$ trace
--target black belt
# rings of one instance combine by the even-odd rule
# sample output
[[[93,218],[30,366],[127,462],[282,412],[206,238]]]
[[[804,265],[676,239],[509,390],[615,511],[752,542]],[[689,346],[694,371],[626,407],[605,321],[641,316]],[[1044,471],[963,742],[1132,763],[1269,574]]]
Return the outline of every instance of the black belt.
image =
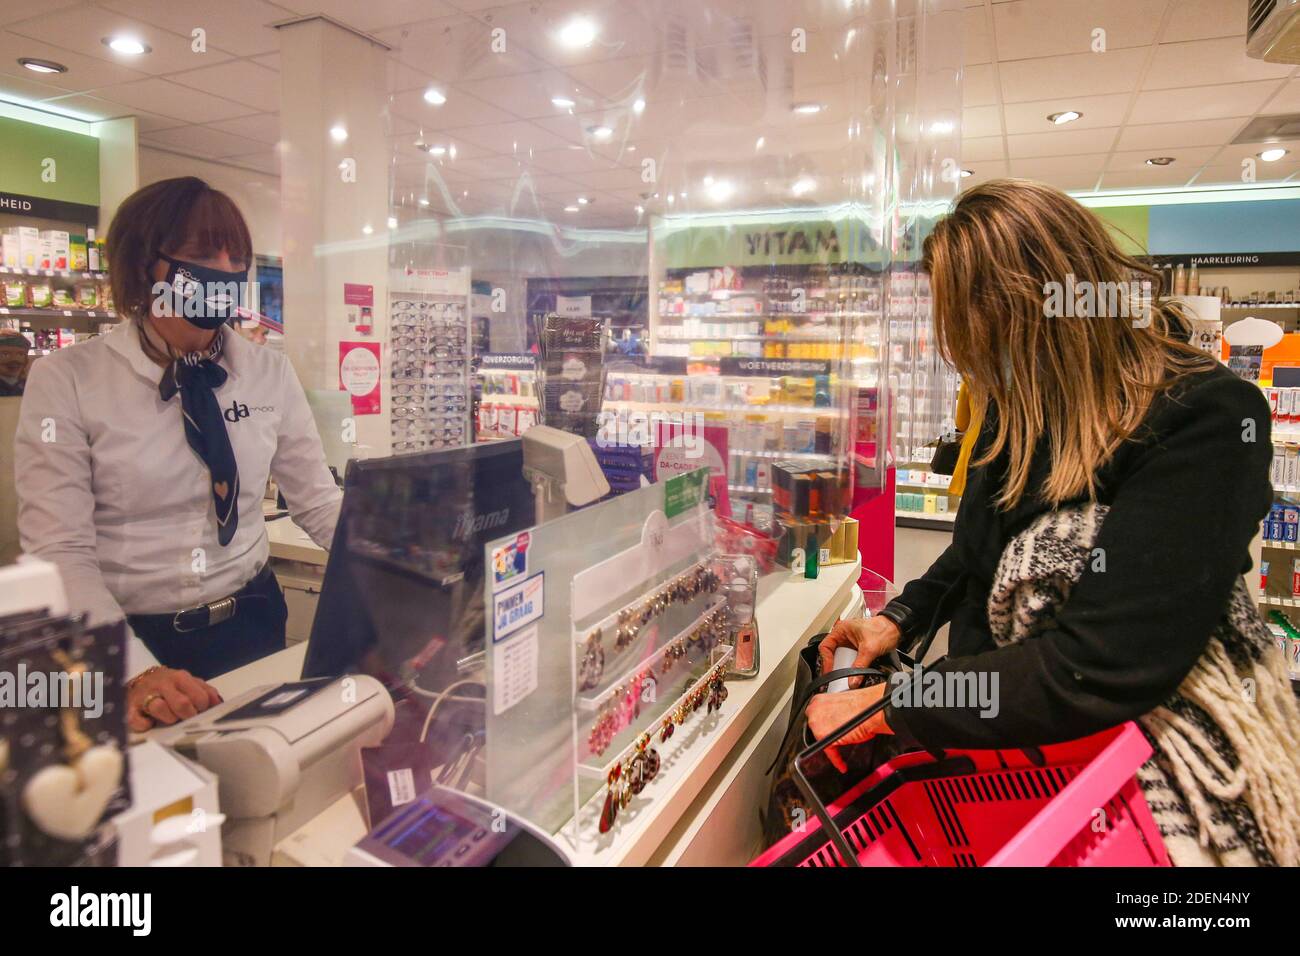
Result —
[[[167,619],[172,629],[179,634],[195,632],[216,625],[233,618],[244,605],[253,600],[267,600],[264,594],[251,593],[255,589],[266,584],[274,575],[268,564],[258,575],[237,592],[212,602],[181,610],[172,615],[164,614],[139,616],[159,620]]]

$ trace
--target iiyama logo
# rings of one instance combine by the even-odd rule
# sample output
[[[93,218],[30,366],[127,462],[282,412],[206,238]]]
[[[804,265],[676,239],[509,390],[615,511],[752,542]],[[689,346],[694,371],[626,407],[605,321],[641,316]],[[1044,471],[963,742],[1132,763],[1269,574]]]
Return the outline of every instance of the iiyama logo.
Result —
[[[249,417],[251,412],[271,412],[275,410],[275,406],[255,406],[251,408],[247,405],[236,401],[232,401],[232,405],[223,411],[223,417],[230,423],[237,423],[240,419]]]
[[[486,530],[503,526],[509,519],[509,508],[477,515],[467,511],[460,515],[456,524],[453,536],[458,539],[467,540],[472,536]]]

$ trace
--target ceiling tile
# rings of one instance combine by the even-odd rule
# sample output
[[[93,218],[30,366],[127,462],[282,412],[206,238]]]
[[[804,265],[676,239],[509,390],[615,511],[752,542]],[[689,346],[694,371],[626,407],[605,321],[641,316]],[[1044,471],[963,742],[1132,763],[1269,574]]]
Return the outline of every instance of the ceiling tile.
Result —
[[[494,77],[457,83],[457,87],[485,102],[505,108],[516,116],[527,119],[556,116],[565,113],[551,102],[553,96],[562,96],[573,100],[578,111],[602,105],[605,99],[556,69],[510,77]]]
[[[25,20],[8,28],[14,33],[42,41],[90,57],[117,64],[142,73],[158,75],[215,63],[229,58],[228,54],[210,47],[206,53],[196,53],[191,48],[191,38],[167,31],[143,18],[130,17],[101,7],[87,5],[62,9]],[[115,53],[101,40],[117,34],[130,34],[151,47],[151,51],[142,55],[131,57]]]
[[[539,151],[567,147],[567,141],[529,122],[515,121],[447,130],[445,134],[495,152],[511,155],[516,152],[525,153],[529,150]]]
[[[1007,139],[1009,157],[1014,160],[1041,157],[1064,156],[1083,153],[1109,152],[1114,143],[1117,128],[1108,127],[1096,129],[1082,128],[1052,128],[1049,123],[1049,128],[1046,132],[1010,135]]]
[[[992,62],[993,57],[987,20],[983,6],[974,8],[963,10],[963,61],[967,66]]]
[[[962,132],[965,137],[977,138],[1002,135],[1001,110],[996,106],[982,106],[963,109],[962,114]]]
[[[1174,167],[1145,167],[1140,169],[1134,168],[1107,171],[1102,178],[1101,189],[1143,189],[1165,187],[1182,187],[1194,176],[1196,169],[1181,169]]]
[[[47,12],[82,4],[86,0],[44,0],[39,7],[32,4],[22,3],[6,3],[0,7],[0,26],[8,26]]]
[[[609,98],[624,98],[639,95],[651,98],[654,92],[653,57],[639,56],[602,61],[594,63],[570,66],[565,73],[588,88]]]
[[[1275,95],[1264,104],[1263,111],[1268,115],[1275,115],[1296,112],[1300,112],[1300,78],[1295,78],[1282,85]]]
[[[0,74],[0,98],[14,102],[39,101],[66,95],[68,90],[37,81],[33,72],[24,70],[25,76],[20,75]]]
[[[1005,150],[1002,136],[966,138],[962,138],[960,153],[962,162],[968,166],[971,162],[998,161],[1005,159]]]
[[[1137,84],[1147,53],[1146,48],[1116,49],[1105,54],[1087,53],[1007,61],[999,65],[1003,101],[1007,103],[1034,101],[1058,97],[1068,98],[1130,92]]]
[[[1116,127],[1122,124],[1131,97],[1127,94],[1110,94],[1112,95],[1086,97],[1075,96],[1025,103],[1009,104],[1004,107],[1004,112],[1008,134],[1035,133],[1049,131],[1055,128],[1047,119],[1048,115],[1069,110],[1082,112],[1082,117],[1067,126],[1073,130],[1095,128]]]
[[[512,114],[461,91],[448,91],[446,103],[436,106],[428,103],[424,100],[422,91],[413,90],[395,94],[390,99],[390,111],[415,123],[426,130],[443,130],[457,127],[485,125],[507,122],[515,118]]]
[[[222,0],[218,3],[178,3],[174,0],[101,0],[101,5],[114,11],[164,28],[184,37],[192,37],[192,30],[201,27],[206,33],[207,46],[242,56],[249,56],[279,51],[278,33],[269,24],[287,19],[293,15],[286,7],[262,0]]]
[[[108,62],[98,57],[85,56],[54,45],[0,30],[0,73],[26,79],[38,76],[15,62],[21,57],[31,57],[49,59],[67,66],[69,71],[62,74],[41,74],[40,82],[56,87],[65,92],[86,92],[102,86],[144,78],[148,74],[121,64]]]
[[[263,143],[274,144],[278,142],[280,137],[280,126],[278,113],[262,113],[249,116],[215,122],[208,125],[214,129]]]
[[[238,61],[229,61],[225,63],[171,75],[167,79],[173,82],[232,100],[265,111],[277,110],[280,103],[280,73],[248,62]]]
[[[1248,0],[1174,0],[1174,7],[1161,38],[1161,42],[1171,42],[1229,36],[1244,37],[1247,19]]]
[[[1162,169],[1176,168],[1182,172],[1184,180],[1190,178],[1198,168],[1210,162],[1218,151],[1218,147],[1185,147],[1170,149],[1162,153],[1154,154],[1147,150],[1115,152],[1111,157],[1106,171]],[[1177,162],[1165,167],[1146,166],[1145,161],[1155,155],[1173,157]]]
[[[142,116],[136,109],[92,95],[75,93],[67,94],[41,102],[38,108],[50,110],[54,112],[89,120],[114,119],[132,115]],[[153,128],[181,126],[181,121],[169,119],[159,124],[155,124]]]
[[[194,123],[204,123],[246,115],[257,112],[250,107],[157,78],[147,79],[107,87],[96,91],[97,95],[130,106]]]
[[[402,28],[377,31],[375,35],[394,49],[392,54],[410,67],[426,71],[436,66],[439,74],[462,80],[534,72],[546,68],[547,64],[525,50],[522,44],[513,42],[507,33],[505,50],[495,53],[492,48],[492,25],[459,15],[449,18],[412,24]]]
[[[1292,65],[1269,63],[1246,56],[1242,38],[1229,37],[1176,43],[1162,43],[1157,46],[1156,52],[1142,85],[1143,90],[1171,89],[1203,85],[1275,79],[1280,81],[1289,75],[1293,69]]]
[[[264,149],[264,144],[234,136],[228,133],[206,127],[190,125],[141,135],[140,141],[147,145],[184,152],[192,155],[214,158],[242,153],[250,153]]]
[[[1145,150],[1150,155],[1158,155],[1160,151],[1179,147],[1216,145],[1229,142],[1243,125],[1243,119],[1227,119],[1126,126],[1122,131],[1116,148],[1124,150]]]
[[[323,13],[359,30],[370,33],[404,24],[409,24],[454,15],[458,12],[451,4],[440,0],[350,0],[276,0],[280,5],[300,14]]]
[[[993,5],[996,54],[1001,61],[1066,54],[1091,52],[1094,29],[1105,29],[1106,46],[1110,50],[1144,46],[1153,43],[1167,0],[1016,0]]]
[[[964,107],[995,105],[998,101],[997,90],[993,75],[993,68],[991,64],[980,64],[965,67],[962,72],[962,95]]]
[[[1128,122],[1136,124],[1147,124],[1174,121],[1186,122],[1198,120],[1253,116],[1278,86],[1273,80],[1217,86],[1205,86],[1188,89],[1139,92]]]

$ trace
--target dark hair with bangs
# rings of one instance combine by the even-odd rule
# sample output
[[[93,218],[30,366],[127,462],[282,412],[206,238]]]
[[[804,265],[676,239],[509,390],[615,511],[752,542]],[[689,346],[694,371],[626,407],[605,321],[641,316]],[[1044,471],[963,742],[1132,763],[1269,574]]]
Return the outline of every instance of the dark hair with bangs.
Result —
[[[244,218],[230,197],[195,177],[180,177],[160,181],[141,188],[125,199],[114,216],[107,235],[108,254],[113,298],[119,314],[138,319],[150,313],[154,280],[150,271],[160,253],[172,254],[189,246],[205,257],[224,251],[234,260],[251,264],[253,253],[251,236]]]

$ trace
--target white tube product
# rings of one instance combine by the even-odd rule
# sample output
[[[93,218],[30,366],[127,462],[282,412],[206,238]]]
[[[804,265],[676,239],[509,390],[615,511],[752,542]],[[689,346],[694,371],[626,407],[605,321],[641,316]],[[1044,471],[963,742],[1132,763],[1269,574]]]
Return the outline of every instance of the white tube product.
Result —
[[[839,647],[834,652],[833,666],[835,670],[852,667],[857,657],[857,649],[852,647]],[[849,689],[848,684],[849,678],[845,677],[831,681],[827,686],[826,691],[830,693],[837,693]]]

